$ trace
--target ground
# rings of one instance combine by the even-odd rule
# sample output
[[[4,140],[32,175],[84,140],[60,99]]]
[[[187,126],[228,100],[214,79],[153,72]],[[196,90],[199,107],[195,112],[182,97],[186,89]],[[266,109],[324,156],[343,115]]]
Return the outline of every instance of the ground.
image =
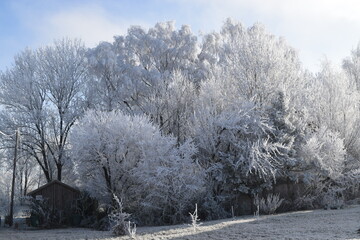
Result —
[[[268,216],[252,217],[241,217],[237,218],[206,222],[201,225],[196,232],[188,225],[182,225],[159,227],[138,227],[136,239],[142,240],[143,239],[149,240],[166,239],[178,240],[183,239],[198,239],[202,240],[219,239],[302,239],[360,239],[360,235],[356,232],[360,227],[360,205],[346,207],[346,208],[338,210],[319,210],[294,212]],[[31,239],[42,240],[86,239],[90,240],[107,240],[130,239],[127,236],[118,238],[113,236],[110,232],[102,232],[78,228],[74,228],[50,230],[17,230],[1,227],[0,230],[0,239],[3,240],[27,240]]]

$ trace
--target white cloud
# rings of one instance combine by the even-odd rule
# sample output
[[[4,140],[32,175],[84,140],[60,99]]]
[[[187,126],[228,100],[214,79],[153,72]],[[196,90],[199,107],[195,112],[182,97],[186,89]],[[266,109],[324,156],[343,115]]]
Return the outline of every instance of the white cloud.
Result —
[[[277,15],[291,17],[297,17],[301,16],[323,18],[328,18],[347,19],[356,21],[360,21],[360,15],[358,12],[360,5],[360,1],[356,0],[301,0],[303,1],[295,0],[174,0],[174,1],[190,5],[196,3],[202,5],[203,9],[210,8],[212,13],[224,15],[223,14],[238,12],[240,14],[244,13],[244,10],[251,10],[259,13]]]
[[[57,13],[49,17],[48,27],[40,30],[44,33],[42,34],[54,38],[60,38],[65,36],[72,38],[82,38],[88,46],[94,46],[101,41],[112,41],[114,35],[125,34],[128,24],[124,22],[115,21],[107,17],[106,13],[102,9],[96,8],[81,8]]]
[[[26,1],[30,4],[24,4],[24,1],[12,1],[10,5],[13,17],[18,22],[11,26],[5,26],[10,28],[14,27],[14,35],[8,36],[4,36],[2,42],[6,41],[1,50],[2,54],[0,58],[0,71],[10,66],[14,55],[27,47],[36,48],[53,43],[54,40],[66,37],[73,38],[79,38],[85,43],[87,47],[93,47],[98,43],[102,41],[112,41],[114,36],[125,34],[128,28],[132,25],[140,25],[145,27],[149,26],[143,21],[139,21],[136,17],[130,20],[116,14],[112,9],[108,9],[99,1],[96,3],[90,1],[86,4],[80,2],[58,1]]]
[[[43,13],[43,14],[40,18],[28,17],[24,21],[28,21],[27,25],[35,34],[37,39],[35,41],[36,47],[40,44],[44,45],[53,42],[54,39],[59,39],[65,37],[82,39],[88,47],[93,47],[102,41],[112,41],[114,36],[126,34],[128,28],[132,25],[140,25],[144,27],[148,27],[146,23],[139,21],[129,21],[109,13],[111,12],[98,5],[88,5],[86,6],[76,7],[65,9],[59,11]]]

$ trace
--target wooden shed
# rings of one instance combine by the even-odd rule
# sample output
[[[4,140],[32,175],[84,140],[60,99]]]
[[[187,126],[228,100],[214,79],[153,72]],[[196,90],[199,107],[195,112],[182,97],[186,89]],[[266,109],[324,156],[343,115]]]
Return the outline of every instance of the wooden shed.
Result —
[[[53,209],[60,210],[64,210],[69,208],[74,201],[80,197],[80,192],[79,190],[72,187],[57,180],[54,180],[42,186],[35,190],[28,193],[28,195],[33,197],[36,198],[41,198],[46,199],[48,200],[50,205]]]

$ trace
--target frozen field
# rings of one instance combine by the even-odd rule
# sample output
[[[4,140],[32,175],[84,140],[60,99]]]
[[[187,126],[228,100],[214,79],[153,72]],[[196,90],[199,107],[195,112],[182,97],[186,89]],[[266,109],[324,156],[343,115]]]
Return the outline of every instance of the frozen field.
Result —
[[[322,210],[295,212],[269,216],[262,216],[258,219],[251,217],[247,217],[217,221],[212,221],[202,224],[196,232],[190,227],[186,225],[181,225],[165,227],[146,227],[138,228],[136,239],[201,239],[205,240],[212,239],[312,239],[360,239],[360,235],[356,233],[360,226],[360,206],[351,206],[341,210]],[[0,240],[6,240],[10,239],[25,240],[34,239],[38,240],[43,239],[55,240],[72,239],[102,239],[107,240],[114,239],[129,239],[129,237],[123,237],[119,238],[115,237],[109,232],[102,232],[76,228],[49,230],[12,230],[2,227],[0,230]]]

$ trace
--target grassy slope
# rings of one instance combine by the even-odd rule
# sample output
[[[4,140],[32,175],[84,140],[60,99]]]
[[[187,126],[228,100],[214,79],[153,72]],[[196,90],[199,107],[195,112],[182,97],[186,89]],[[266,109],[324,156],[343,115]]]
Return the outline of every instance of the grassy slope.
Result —
[[[159,227],[144,227],[138,228],[137,239],[171,239],[175,240],[182,239],[198,239],[202,240],[217,239],[316,239],[360,239],[360,235],[356,232],[360,227],[360,206],[351,206],[341,210],[322,210],[295,212],[269,216],[262,216],[258,219],[251,217],[243,217],[232,220],[231,219],[214,221],[203,223],[195,233],[189,225],[183,225]],[[0,228],[0,239],[47,239],[51,240],[76,239],[101,239],[105,240],[126,239],[130,239],[127,237],[115,238],[108,232],[101,232],[84,229],[35,230],[29,231],[12,230]]]

